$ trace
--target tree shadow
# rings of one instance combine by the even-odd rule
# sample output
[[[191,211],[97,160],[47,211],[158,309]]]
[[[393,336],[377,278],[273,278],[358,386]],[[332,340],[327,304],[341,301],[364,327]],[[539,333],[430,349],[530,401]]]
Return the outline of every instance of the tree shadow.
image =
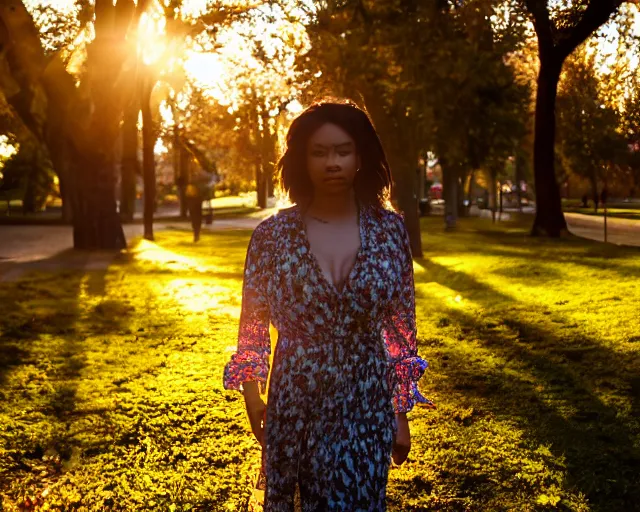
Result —
[[[640,265],[634,265],[640,258],[640,248],[617,246],[584,239],[571,235],[558,239],[534,238],[519,227],[505,230],[471,228],[467,226],[449,235],[455,241],[458,234],[462,240],[466,233],[480,236],[488,241],[487,245],[476,241],[472,244],[463,246],[461,250],[457,245],[450,251],[473,254],[475,249],[488,256],[515,258],[526,258],[533,263],[547,262],[554,263],[570,264],[614,273],[624,278],[635,277],[640,277]],[[610,265],[607,261],[623,261],[632,264],[626,264],[622,270]],[[441,249],[448,250],[447,246],[436,249],[439,254]]]
[[[121,327],[123,316],[114,301],[100,301],[106,294],[108,263],[87,253],[65,251],[50,258],[12,266],[11,280],[4,280],[0,292],[0,397],[5,398],[3,407],[11,419],[19,408],[37,411],[38,422],[69,424],[78,413],[77,391],[87,365],[86,336],[101,332],[118,332]],[[40,459],[47,450],[52,450],[64,460],[69,459],[74,448],[69,429],[54,429],[57,435],[46,437],[36,436],[26,443],[21,436],[8,436],[5,445],[11,449],[15,472],[24,470],[19,458]],[[87,312],[85,301],[89,298],[98,302],[98,306]],[[21,378],[10,378],[17,371],[21,374]],[[99,314],[110,309],[110,314]]]
[[[42,269],[60,268],[60,264],[69,256],[70,251],[65,251],[50,258],[26,263],[12,264],[3,273],[4,280],[0,293],[0,382],[0,386],[5,382],[6,374],[11,368],[20,364],[37,359],[35,355],[30,355],[30,342],[44,335],[65,335],[73,333],[78,316],[77,299],[81,282],[81,274],[72,270],[61,270],[54,274],[48,272],[44,275]],[[32,311],[34,304],[46,305]],[[64,305],[60,301],[64,297]]]
[[[625,368],[634,368],[629,357],[606,347],[602,341],[581,334],[577,337],[558,335],[557,331],[523,320],[519,315],[519,302],[463,272],[459,272],[427,260],[419,260],[427,272],[416,276],[416,283],[433,281],[460,292],[480,304],[492,316],[483,321],[459,308],[450,308],[441,327],[457,331],[461,339],[469,338],[502,359],[506,365],[515,364],[530,377],[526,380],[516,380],[511,373],[499,370],[479,374],[476,367],[459,358],[454,351],[448,352],[446,364],[455,367],[455,387],[465,395],[480,400],[479,407],[490,409],[494,414],[516,420],[529,438],[537,443],[551,446],[551,452],[566,459],[567,485],[582,492],[599,511],[633,511],[640,499],[640,454],[634,444],[638,435],[620,414],[618,407],[605,404],[596,392],[605,393],[608,388],[630,393],[633,411],[638,412],[638,393],[632,393],[640,387],[640,379]],[[503,306],[511,301],[513,308]],[[529,312],[536,306],[527,305]]]

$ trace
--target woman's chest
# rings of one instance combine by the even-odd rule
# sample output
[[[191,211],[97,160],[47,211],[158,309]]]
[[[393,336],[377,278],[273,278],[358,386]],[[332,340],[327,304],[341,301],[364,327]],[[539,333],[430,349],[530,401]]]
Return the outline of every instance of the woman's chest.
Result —
[[[361,249],[361,238],[357,225],[338,226],[310,224],[306,232],[308,239],[308,249],[324,278],[338,290],[342,289],[355,265]]]
[[[375,314],[386,308],[399,289],[402,269],[395,245],[381,236],[367,236],[353,244],[348,244],[343,248],[332,250],[329,238],[324,248],[316,249],[317,253],[311,251],[311,244],[297,233],[293,233],[280,241],[274,253],[272,272],[269,278],[268,290],[273,309],[285,310],[293,315],[320,315],[338,308],[344,314],[350,310],[361,313]],[[336,286],[323,271],[322,264],[332,262],[338,262],[342,267],[343,282],[341,287]]]

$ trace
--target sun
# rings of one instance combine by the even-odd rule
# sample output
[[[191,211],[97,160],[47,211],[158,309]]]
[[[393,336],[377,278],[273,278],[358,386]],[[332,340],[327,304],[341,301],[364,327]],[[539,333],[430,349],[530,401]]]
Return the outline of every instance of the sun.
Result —
[[[157,9],[151,9],[141,14],[136,41],[137,49],[143,62],[146,66],[150,66],[159,63],[160,60],[167,57],[168,42],[166,35],[166,19],[162,13]]]

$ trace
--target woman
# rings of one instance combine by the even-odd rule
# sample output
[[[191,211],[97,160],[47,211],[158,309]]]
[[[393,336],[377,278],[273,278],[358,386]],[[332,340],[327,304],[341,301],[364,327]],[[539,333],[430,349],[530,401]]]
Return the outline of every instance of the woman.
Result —
[[[253,433],[266,450],[266,511],[292,511],[295,491],[298,484],[304,511],[385,511],[386,486],[391,453],[396,463],[403,463],[410,450],[410,433],[406,414],[417,402],[432,403],[419,394],[416,384],[428,365],[417,356],[413,273],[410,246],[401,216],[387,208],[391,182],[390,171],[380,140],[367,115],[351,103],[324,102],[313,105],[298,116],[287,134],[287,150],[279,163],[282,185],[296,206],[279,212],[259,225],[251,238],[245,268],[238,349],[225,369],[224,388],[242,390]],[[270,379],[268,406],[260,399],[269,373],[269,322],[279,330]]]

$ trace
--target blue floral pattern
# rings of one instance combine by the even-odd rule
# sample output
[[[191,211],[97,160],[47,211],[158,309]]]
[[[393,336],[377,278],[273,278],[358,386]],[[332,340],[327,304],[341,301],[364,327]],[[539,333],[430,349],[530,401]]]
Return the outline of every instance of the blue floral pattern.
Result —
[[[413,266],[408,238],[401,215],[381,208],[362,207],[359,214],[361,246],[352,269],[340,292],[326,279],[311,251],[299,207],[294,207],[280,212],[261,223],[252,235],[246,258],[238,349],[224,369],[224,388],[240,390],[243,382],[256,381],[264,388],[268,377],[270,349],[269,322],[273,323],[278,332],[268,397],[266,428],[266,468],[267,478],[265,511],[292,511],[295,489],[298,484],[304,511],[385,511],[386,488],[391,450],[396,428],[394,412],[408,412],[417,403],[432,403],[420,394],[417,384],[428,364],[417,355]]]

